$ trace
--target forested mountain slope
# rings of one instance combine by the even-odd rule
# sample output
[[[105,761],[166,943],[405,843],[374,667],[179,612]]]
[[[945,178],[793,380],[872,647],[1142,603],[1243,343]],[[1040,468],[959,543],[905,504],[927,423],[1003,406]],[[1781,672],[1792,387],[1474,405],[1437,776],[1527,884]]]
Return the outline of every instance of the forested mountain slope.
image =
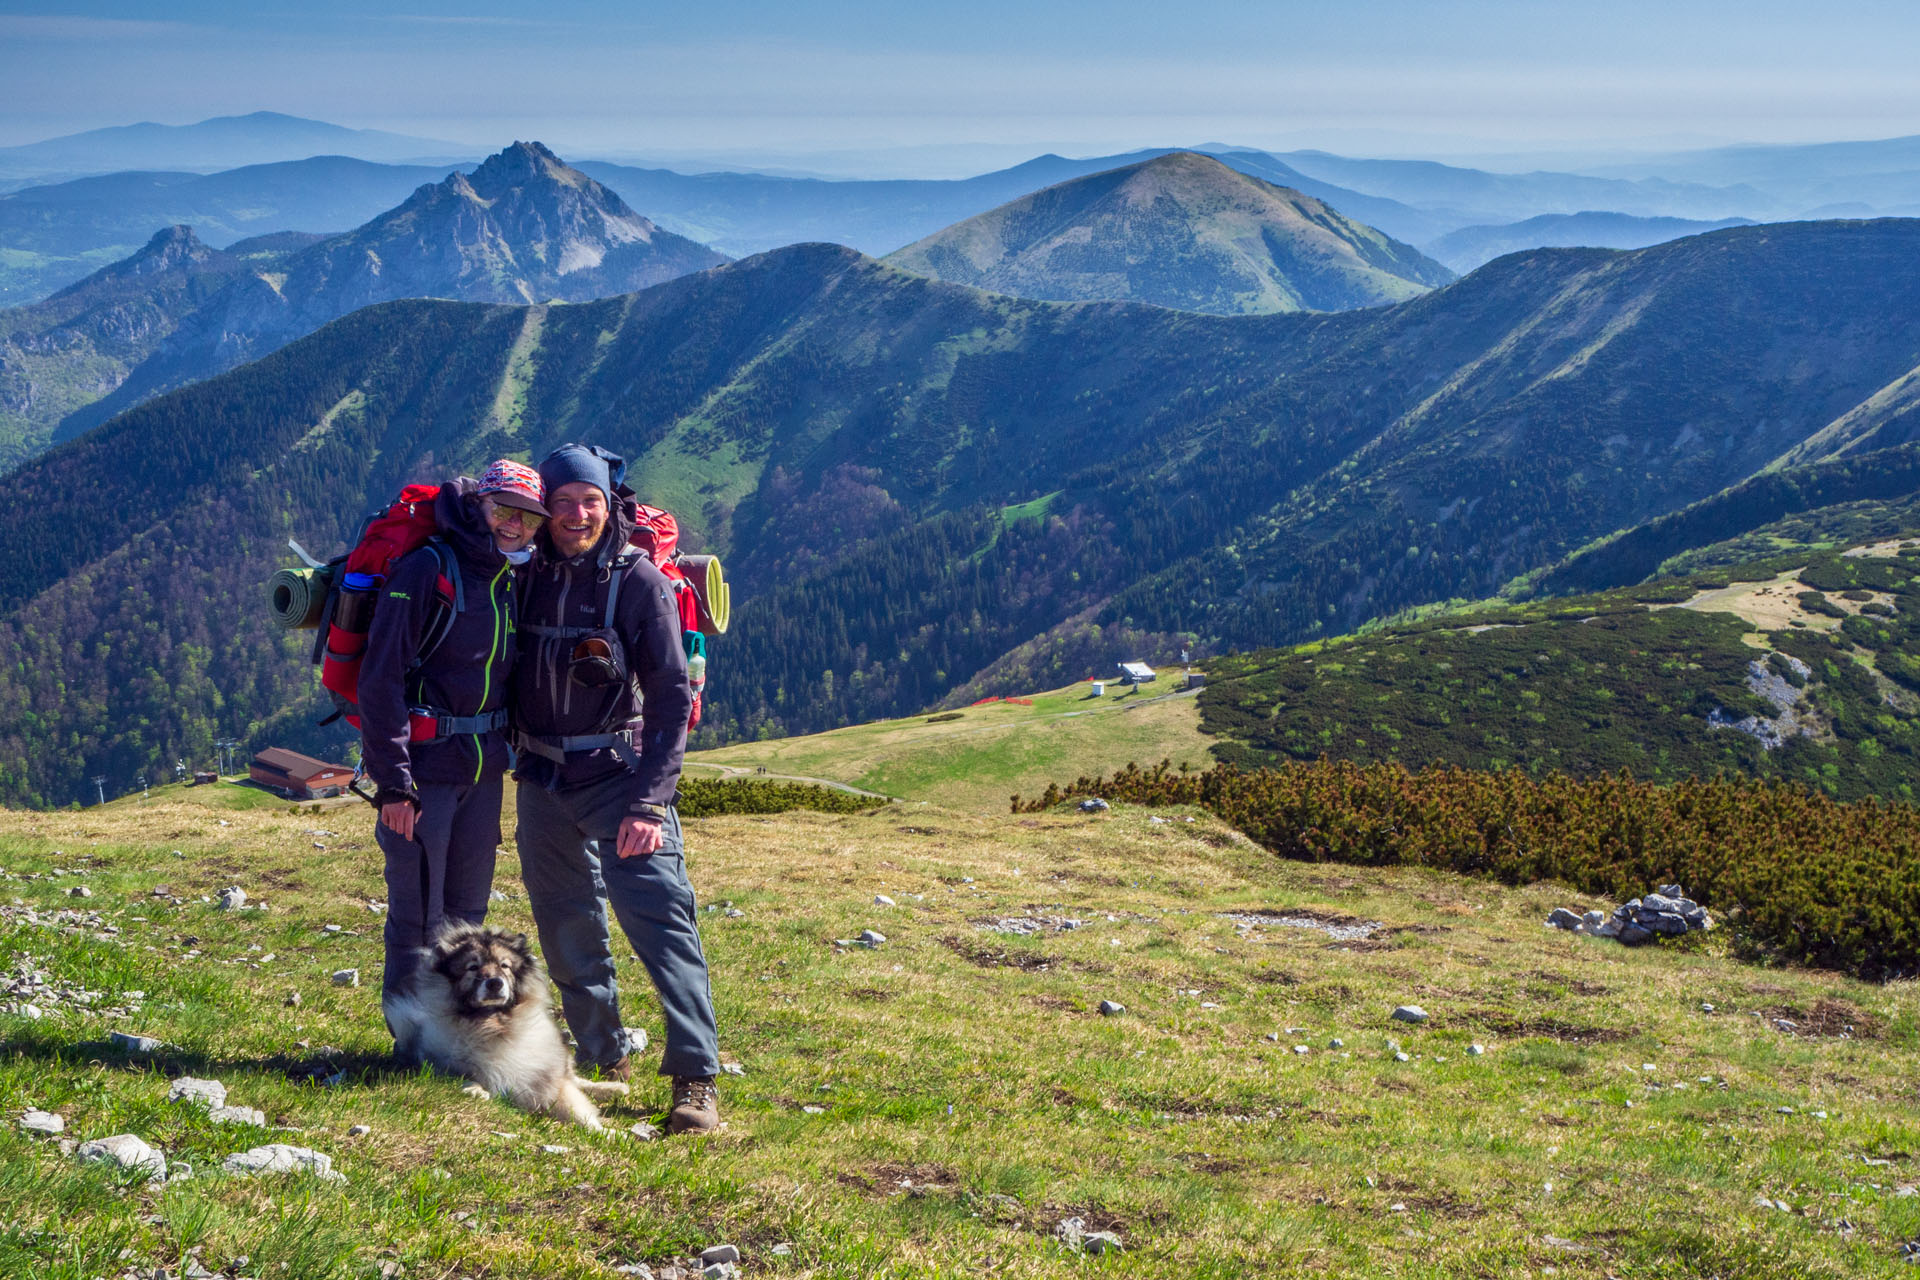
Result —
[[[735,631],[715,645],[711,736],[806,730],[923,708],[970,683],[974,695],[1054,661],[1104,669],[1116,644],[1246,648],[1332,634],[1421,602],[1480,596],[1614,530],[1656,518],[1747,479],[1920,363],[1920,223],[1893,221],[1734,229],[1637,252],[1535,251],[1398,307],[1336,314],[1214,317],[1127,304],[1060,304],[1014,299],[914,277],[834,246],[798,246],[624,296],[550,309],[412,301],[364,309],[254,364],[147,404],[23,467],[17,486],[98,518],[0,527],[0,787],[12,798],[66,801],[88,773],[120,774],[217,735],[295,741],[310,674],[261,619],[259,591],[291,535],[323,554],[398,484],[585,437],[627,453],[638,490],[682,514],[695,542],[723,551],[739,587]]]
[[[1020,296],[1056,300],[1126,300],[1218,314],[1345,310],[1400,301],[1452,280],[1452,273],[1414,250],[1310,197],[1237,172],[1210,156],[1175,151],[1138,164],[1058,184],[953,225],[887,256],[886,262],[921,275]]]

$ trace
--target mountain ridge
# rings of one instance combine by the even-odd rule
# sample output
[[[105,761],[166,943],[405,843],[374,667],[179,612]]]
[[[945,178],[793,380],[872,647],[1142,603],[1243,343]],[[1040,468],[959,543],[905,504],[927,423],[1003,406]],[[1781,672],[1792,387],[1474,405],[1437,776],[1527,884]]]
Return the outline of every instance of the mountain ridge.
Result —
[[[1396,308],[1222,318],[1131,303],[1048,304],[927,280],[834,246],[796,246],[627,295],[553,308],[401,300],[357,311],[260,361],[153,401],[25,465],[15,483],[68,509],[115,511],[116,522],[0,527],[0,709],[0,788],[14,796],[65,799],[87,769],[123,771],[197,735],[265,737],[312,747],[301,642],[272,636],[250,600],[290,537],[325,553],[398,484],[587,437],[625,454],[637,489],[680,514],[689,543],[722,552],[739,587],[735,627],[719,650],[707,742],[874,719],[934,705],[964,685],[993,694],[1008,654],[1030,671],[1098,634],[1205,652],[1329,636],[1419,604],[1484,596],[1602,536],[1736,485],[1912,367],[1920,326],[1906,301],[1920,285],[1920,223],[1896,221],[1734,229],[1637,252],[1535,250]]]

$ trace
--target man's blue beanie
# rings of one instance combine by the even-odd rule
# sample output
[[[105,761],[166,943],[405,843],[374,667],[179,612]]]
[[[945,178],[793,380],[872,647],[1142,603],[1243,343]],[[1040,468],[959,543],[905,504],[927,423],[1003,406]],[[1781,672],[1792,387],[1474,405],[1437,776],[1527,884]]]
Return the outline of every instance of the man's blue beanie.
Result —
[[[600,488],[611,507],[616,489],[624,478],[625,463],[623,458],[599,447],[568,443],[557,448],[540,463],[537,469],[550,495],[563,485],[578,482],[586,482]]]

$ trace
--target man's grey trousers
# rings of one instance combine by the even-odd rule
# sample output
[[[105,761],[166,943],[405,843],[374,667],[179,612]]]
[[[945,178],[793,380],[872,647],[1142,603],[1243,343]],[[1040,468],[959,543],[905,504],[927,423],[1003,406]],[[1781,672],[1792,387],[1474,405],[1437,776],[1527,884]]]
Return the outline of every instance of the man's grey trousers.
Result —
[[[584,787],[554,793],[526,781],[517,785],[518,843],[521,868],[548,970],[560,990],[562,1007],[582,1067],[611,1066],[626,1055],[607,912],[608,905],[649,974],[661,1004],[665,1027],[662,1076],[717,1076],[720,1066],[708,971],[698,933],[695,896],[685,868],[684,843],[677,811],[669,809],[660,850],[650,856],[620,859],[616,852],[618,828],[632,795],[632,780],[624,773]]]

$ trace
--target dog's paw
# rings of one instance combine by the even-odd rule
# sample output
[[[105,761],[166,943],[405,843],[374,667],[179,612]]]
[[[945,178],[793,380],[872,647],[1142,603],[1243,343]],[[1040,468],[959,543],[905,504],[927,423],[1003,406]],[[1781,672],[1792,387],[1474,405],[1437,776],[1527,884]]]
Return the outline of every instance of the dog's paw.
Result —
[[[480,1100],[488,1100],[491,1096],[487,1090],[476,1083],[469,1083],[462,1090],[464,1095]]]

